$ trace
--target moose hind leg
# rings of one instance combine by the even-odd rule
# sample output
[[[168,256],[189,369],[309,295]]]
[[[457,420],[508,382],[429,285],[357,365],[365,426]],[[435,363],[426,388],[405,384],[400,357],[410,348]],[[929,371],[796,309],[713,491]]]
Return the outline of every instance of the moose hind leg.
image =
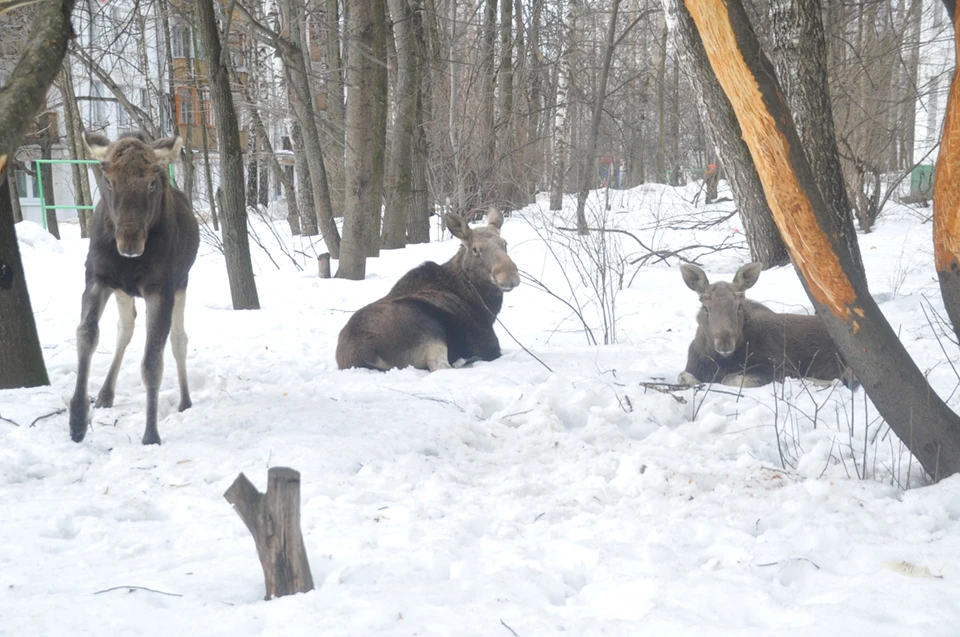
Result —
[[[163,371],[163,354],[170,331],[174,301],[174,294],[166,289],[145,296],[147,330],[145,351],[142,366],[142,377],[146,391],[146,425],[142,441],[144,445],[161,443],[157,427],[157,417],[158,397]]]
[[[91,359],[99,341],[99,321],[106,303],[111,293],[110,289],[95,281],[89,281],[83,293],[81,304],[81,320],[77,330],[78,369],[75,392],[70,403],[70,415],[69,420],[71,437],[74,442],[81,442],[85,436],[88,420],[89,401],[87,391]]]
[[[422,350],[426,367],[432,372],[442,369],[447,369],[451,368],[448,358],[448,348],[446,343],[441,340],[428,342],[424,345]]]
[[[185,289],[175,292],[170,337],[173,354],[176,362],[179,388],[181,400],[178,411],[182,412],[191,407],[192,403],[189,393],[186,366],[186,359],[188,339],[184,326]]]
[[[117,289],[114,293],[119,314],[117,328],[116,347],[113,360],[95,404],[97,408],[113,406],[116,381],[125,352],[134,332],[136,313],[134,298]]]

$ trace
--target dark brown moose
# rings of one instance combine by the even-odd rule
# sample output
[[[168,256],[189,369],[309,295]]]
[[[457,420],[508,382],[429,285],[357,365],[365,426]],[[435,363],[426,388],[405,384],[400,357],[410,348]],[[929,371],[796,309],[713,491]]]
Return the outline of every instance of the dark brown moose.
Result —
[[[503,294],[520,285],[517,267],[507,254],[506,242],[499,236],[504,216],[494,208],[488,215],[486,227],[471,229],[463,218],[455,214],[445,215],[446,227],[463,243],[456,255],[443,265],[426,262],[405,274],[386,296],[358,310],[340,332],[336,356],[339,369],[356,367],[383,370],[410,366],[431,371],[448,368],[459,359],[492,361],[502,354],[493,326],[502,306]]]
[[[686,285],[698,294],[702,305],[697,317],[697,332],[689,347],[686,369],[679,377],[680,384],[719,381],[726,385],[753,387],[788,377],[802,378],[806,377],[826,381],[840,378],[849,386],[854,386],[852,373],[845,364],[821,320],[815,315],[781,314],[744,297],[744,291],[757,283],[762,267],[760,263],[750,263],[740,268],[731,283],[719,282],[711,284],[702,269],[692,265],[681,265],[681,272]]]
[[[171,185],[166,173],[167,165],[177,157],[182,141],[176,136],[148,144],[137,134],[124,135],[112,143],[102,135],[87,133],[85,137],[88,155],[100,161],[101,175],[99,183],[101,198],[92,218],[80,323],[77,331],[78,367],[76,390],[70,404],[70,431],[73,441],[82,442],[87,429],[89,404],[87,389],[91,359],[99,339],[99,319],[111,294],[116,298],[119,314],[116,350],[105,381],[96,401],[96,407],[112,407],[116,381],[125,350],[132,336],[136,314],[134,297],[144,297],[146,309],[146,346],[142,366],[142,378],[147,392],[146,425],[142,444],[160,444],[157,426],[157,403],[163,368],[163,352],[169,334],[178,374],[182,411],[191,406],[185,365],[187,338],[184,328],[184,303],[189,271],[196,257],[199,244],[198,225],[187,196]]]

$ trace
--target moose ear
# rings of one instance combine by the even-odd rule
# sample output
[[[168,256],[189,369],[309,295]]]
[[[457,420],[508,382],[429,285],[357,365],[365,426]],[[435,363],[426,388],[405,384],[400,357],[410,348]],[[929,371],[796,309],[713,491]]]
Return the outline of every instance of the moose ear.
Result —
[[[445,215],[444,220],[447,227],[452,234],[463,242],[469,242],[472,232],[466,220],[456,213],[449,213]]]
[[[706,275],[702,269],[694,265],[689,264],[685,264],[680,267],[683,279],[688,288],[698,293],[702,293],[709,285],[709,281]]]
[[[756,284],[762,270],[762,263],[758,262],[753,262],[741,267],[737,272],[732,283],[742,291],[750,288]]]
[[[111,143],[109,139],[105,136],[97,133],[85,132],[83,136],[85,148],[87,153],[91,158],[102,161],[106,154],[107,150]]]
[[[504,221],[504,217],[500,210],[493,206],[488,207],[487,220],[487,224],[501,230]]]
[[[158,164],[168,164],[176,160],[182,146],[182,138],[178,136],[158,140],[150,144],[156,158]]]

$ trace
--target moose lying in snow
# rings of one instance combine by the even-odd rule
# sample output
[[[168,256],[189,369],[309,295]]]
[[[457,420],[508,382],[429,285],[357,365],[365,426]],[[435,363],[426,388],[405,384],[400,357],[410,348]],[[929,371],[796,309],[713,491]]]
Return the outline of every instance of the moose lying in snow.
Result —
[[[719,381],[726,385],[754,387],[787,377],[809,377],[820,380],[842,379],[847,386],[853,386],[853,377],[819,317],[815,315],[780,314],[744,297],[744,291],[756,284],[762,268],[761,263],[750,263],[740,268],[731,283],[721,282],[710,284],[704,271],[693,265],[681,265],[681,273],[687,286],[699,294],[702,305],[697,317],[697,332],[689,347],[687,365],[678,382],[689,385]]]
[[[493,208],[488,215],[486,227],[471,229],[464,219],[454,213],[445,215],[446,227],[463,243],[456,255],[442,266],[428,261],[404,275],[386,296],[358,310],[340,332],[336,355],[339,369],[355,367],[385,370],[410,366],[431,371],[448,368],[459,359],[494,360],[502,354],[493,327],[494,321],[502,306],[503,294],[520,284],[516,266],[507,254],[506,243],[500,236],[504,216]]]
[[[188,274],[199,248],[199,230],[190,202],[183,193],[171,185],[165,168],[179,153],[182,141],[177,136],[148,144],[137,134],[124,135],[112,143],[102,135],[86,133],[85,138],[88,154],[101,162],[100,201],[92,218],[80,323],[77,331],[78,367],[76,390],[70,404],[70,430],[73,441],[82,442],[87,429],[89,402],[87,392],[91,358],[99,340],[99,320],[111,293],[116,298],[119,314],[116,350],[105,381],[96,401],[96,407],[112,407],[119,368],[133,332],[136,313],[133,297],[143,296],[146,306],[147,335],[142,375],[147,394],[147,416],[143,444],[160,444],[157,428],[157,403],[163,368],[163,352],[169,334],[177,367],[181,400],[179,410],[191,407],[185,365],[187,338],[184,328],[184,305]]]

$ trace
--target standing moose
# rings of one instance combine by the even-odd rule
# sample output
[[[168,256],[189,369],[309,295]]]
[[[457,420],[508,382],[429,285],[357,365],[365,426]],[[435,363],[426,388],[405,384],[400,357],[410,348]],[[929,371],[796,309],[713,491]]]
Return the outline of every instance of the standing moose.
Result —
[[[700,382],[720,382],[726,385],[754,387],[787,377],[809,377],[820,380],[842,379],[850,388],[856,386],[852,373],[846,365],[820,318],[815,315],[781,314],[744,297],[744,292],[758,281],[762,265],[756,262],[745,265],[738,270],[732,282],[718,282],[711,284],[702,269],[693,265],[681,265],[682,278],[690,289],[698,293],[702,305],[697,317],[697,332],[689,347],[686,369],[678,377],[681,384],[695,385]]]
[[[112,407],[119,368],[133,332],[136,313],[133,297],[143,297],[146,305],[147,336],[141,375],[147,392],[147,413],[143,444],[161,444],[157,426],[157,403],[163,368],[163,352],[169,334],[177,367],[181,400],[179,411],[191,407],[185,366],[187,338],[184,328],[184,304],[189,271],[196,257],[199,245],[199,229],[188,198],[170,183],[165,170],[180,151],[182,140],[176,136],[148,144],[139,134],[124,135],[112,143],[103,135],[86,133],[84,138],[89,156],[100,161],[101,175],[99,179],[101,198],[92,218],[80,323],[77,331],[78,367],[76,390],[70,404],[70,434],[75,443],[82,441],[87,430],[89,401],[87,391],[91,358],[99,339],[99,320],[110,295],[115,295],[119,312],[116,351],[95,407]]]
[[[336,357],[339,369],[356,367],[384,370],[409,366],[432,371],[448,368],[459,359],[493,360],[502,355],[493,325],[502,306],[503,294],[519,285],[518,269],[506,252],[506,242],[499,236],[504,217],[497,209],[490,209],[486,227],[472,229],[462,217],[452,213],[445,216],[446,227],[463,243],[456,255],[444,264],[426,262],[405,274],[386,296],[358,310],[349,320],[339,335]]]

